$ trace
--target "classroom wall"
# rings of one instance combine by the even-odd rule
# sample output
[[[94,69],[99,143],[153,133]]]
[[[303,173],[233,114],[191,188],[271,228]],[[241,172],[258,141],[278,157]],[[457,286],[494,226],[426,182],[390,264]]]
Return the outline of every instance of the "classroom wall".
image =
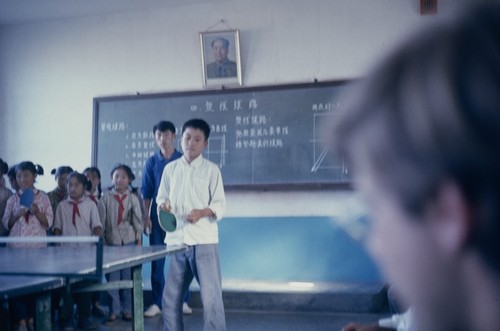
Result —
[[[38,178],[38,187],[50,191],[55,185],[50,169],[67,163],[80,171],[91,163],[92,133],[92,101],[94,97],[141,93],[203,90],[200,53],[199,32],[208,30],[240,29],[242,68],[244,86],[254,86],[332,80],[361,77],[367,68],[397,40],[414,28],[433,18],[418,15],[417,1],[381,0],[251,0],[231,0],[171,7],[158,6],[147,10],[0,27],[0,157],[11,164],[24,160],[31,160],[44,166],[47,175]],[[363,212],[362,206],[351,191],[324,191],[257,192],[253,191],[228,192],[228,216],[312,216],[331,215],[350,220]]]

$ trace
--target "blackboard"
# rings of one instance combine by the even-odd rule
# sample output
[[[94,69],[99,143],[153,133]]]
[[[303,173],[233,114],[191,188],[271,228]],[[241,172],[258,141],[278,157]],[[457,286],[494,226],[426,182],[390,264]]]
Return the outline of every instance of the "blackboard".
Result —
[[[93,129],[93,163],[101,170],[105,187],[110,184],[110,171],[117,162],[128,164],[137,176],[134,186],[140,186],[143,169],[147,159],[158,150],[152,130],[153,126],[160,120],[171,120],[177,129],[176,147],[181,153],[180,143],[182,124],[190,118],[204,118],[213,129],[204,156],[220,166],[226,187],[256,187],[323,186],[350,182],[350,173],[342,157],[332,155],[321,137],[320,126],[342,107],[341,96],[351,82],[345,81],[329,82],[202,91],[94,98]]]

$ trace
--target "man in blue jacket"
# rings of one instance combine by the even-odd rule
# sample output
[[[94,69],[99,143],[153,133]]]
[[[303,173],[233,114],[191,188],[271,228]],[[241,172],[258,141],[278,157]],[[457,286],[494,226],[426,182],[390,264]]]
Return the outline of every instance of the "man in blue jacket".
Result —
[[[148,211],[144,226],[144,231],[150,234],[150,245],[164,245],[166,232],[159,226],[157,212],[156,197],[164,167],[170,162],[181,157],[183,155],[174,148],[175,134],[176,129],[173,123],[169,121],[160,121],[154,126],[153,131],[156,143],[160,149],[159,151],[149,158],[145,166],[141,190],[146,210]],[[165,259],[152,261],[151,274],[152,298],[153,303],[144,313],[144,317],[153,317],[161,313],[161,307],[162,297],[165,281],[164,271]],[[184,313],[190,313],[190,309],[186,304],[184,308]]]

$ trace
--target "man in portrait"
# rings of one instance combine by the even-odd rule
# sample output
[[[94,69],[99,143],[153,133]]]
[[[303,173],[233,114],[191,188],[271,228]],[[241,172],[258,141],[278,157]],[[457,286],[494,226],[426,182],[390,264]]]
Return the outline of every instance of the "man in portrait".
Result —
[[[236,62],[232,61],[228,58],[229,50],[229,41],[222,37],[216,37],[211,43],[211,48],[213,53],[214,61],[206,65],[206,69],[207,79],[221,78],[226,78],[237,77],[237,69]]]

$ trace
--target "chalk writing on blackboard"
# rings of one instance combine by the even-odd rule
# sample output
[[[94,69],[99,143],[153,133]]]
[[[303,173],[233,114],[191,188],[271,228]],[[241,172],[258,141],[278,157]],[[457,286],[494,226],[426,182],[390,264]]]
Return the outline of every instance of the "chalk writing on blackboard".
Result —
[[[330,82],[314,84],[300,84],[212,91],[172,93],[119,97],[94,98],[94,128],[93,161],[105,174],[117,162],[124,162],[130,165],[137,178],[135,185],[139,185],[146,160],[158,150],[151,127],[160,120],[170,120],[175,124],[177,136],[176,146],[181,152],[180,139],[182,124],[190,118],[204,118],[211,127],[211,135],[204,156],[220,166],[226,186],[257,186],[326,184],[345,183],[350,181],[349,169],[344,159],[330,151],[322,134],[324,123],[332,120],[336,112],[342,108],[341,96],[350,82]]]

